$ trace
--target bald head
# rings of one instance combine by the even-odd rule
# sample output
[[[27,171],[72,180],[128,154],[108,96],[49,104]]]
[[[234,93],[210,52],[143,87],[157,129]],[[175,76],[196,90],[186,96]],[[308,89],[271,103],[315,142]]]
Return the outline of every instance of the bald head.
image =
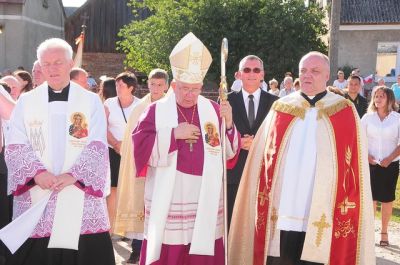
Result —
[[[5,83],[9,86],[11,90],[10,93],[11,97],[15,100],[17,100],[21,93],[23,86],[18,80],[18,79],[13,76],[6,76],[2,78],[1,77],[0,81]]]
[[[329,78],[330,67],[329,62],[329,58],[325,55],[319,52],[314,51],[307,54],[301,58],[299,65],[300,90],[304,93],[309,96],[313,96],[326,90],[326,83],[328,82]]]
[[[71,81],[72,81],[78,84],[82,87],[86,89],[89,89],[88,78],[88,74],[84,69],[76,67],[71,69],[70,76]]]

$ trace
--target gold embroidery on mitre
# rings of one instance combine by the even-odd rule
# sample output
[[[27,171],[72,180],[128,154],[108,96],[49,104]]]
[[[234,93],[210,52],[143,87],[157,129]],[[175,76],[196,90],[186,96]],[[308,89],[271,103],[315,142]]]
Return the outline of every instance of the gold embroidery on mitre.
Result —
[[[341,202],[337,208],[341,209],[341,214],[343,215],[347,215],[348,211],[348,209],[355,209],[356,207],[356,203],[354,202],[349,201],[347,196],[344,200],[344,201]]]
[[[30,142],[32,147],[35,152],[39,152],[42,157],[43,153],[46,147],[46,146],[42,129],[43,121],[34,120],[34,121],[28,123],[28,124],[30,131],[29,130]]]
[[[352,104],[349,100],[345,99],[343,99],[338,102],[337,103],[325,108],[321,108],[318,112],[318,119],[322,118],[322,116],[331,116],[337,113],[345,108],[349,106],[352,106]]]
[[[304,120],[306,111],[306,108],[296,106],[287,104],[282,102],[276,101],[275,102],[272,107],[275,111],[284,113],[289,114],[302,119]]]
[[[319,247],[321,243],[323,234],[324,234],[324,230],[332,226],[330,224],[326,222],[326,215],[324,214],[323,213],[319,221],[316,221],[312,223],[317,229],[317,233],[315,243],[317,247]]]
[[[337,226],[334,232],[334,234],[337,239],[341,237],[346,239],[349,234],[353,234],[353,236],[355,236],[355,232],[354,227],[351,222],[351,219],[350,219],[346,221],[341,221],[337,219]]]

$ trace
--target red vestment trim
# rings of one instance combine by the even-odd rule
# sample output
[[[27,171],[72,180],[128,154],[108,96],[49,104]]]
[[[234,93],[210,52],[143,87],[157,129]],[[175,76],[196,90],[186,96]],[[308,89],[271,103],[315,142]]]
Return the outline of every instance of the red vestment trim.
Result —
[[[289,114],[278,112],[271,123],[273,127],[269,130],[266,143],[266,150],[260,171],[259,184],[258,184],[256,205],[257,209],[255,221],[254,241],[253,262],[254,265],[264,265],[266,228],[269,224],[268,219],[269,214],[270,194],[275,168],[277,158],[281,146],[282,140],[289,125],[295,117]],[[267,180],[265,173],[265,168],[267,172]]]
[[[331,247],[330,264],[339,265],[354,265],[358,263],[359,249],[359,231],[361,222],[360,217],[361,208],[360,195],[360,169],[361,171],[359,148],[360,141],[354,114],[350,106],[337,113],[329,117],[335,136],[338,171],[337,182],[337,189],[333,220],[332,240]]]

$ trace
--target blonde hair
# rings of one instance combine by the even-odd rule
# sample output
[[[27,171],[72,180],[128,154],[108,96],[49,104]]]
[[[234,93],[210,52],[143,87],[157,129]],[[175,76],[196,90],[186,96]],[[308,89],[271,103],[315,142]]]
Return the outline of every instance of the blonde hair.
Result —
[[[392,111],[396,111],[398,110],[398,106],[396,102],[395,97],[393,90],[385,86],[378,86],[373,89],[373,90],[370,103],[368,107],[368,111],[369,113],[378,111],[374,103],[374,98],[377,91],[379,90],[384,92],[387,98],[387,107],[386,111],[389,113]]]

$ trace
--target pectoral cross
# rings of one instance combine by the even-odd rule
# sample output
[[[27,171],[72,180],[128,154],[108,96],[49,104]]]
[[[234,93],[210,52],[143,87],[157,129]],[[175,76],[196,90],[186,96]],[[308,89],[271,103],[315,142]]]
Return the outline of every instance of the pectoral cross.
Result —
[[[197,142],[197,140],[192,139],[188,139],[184,141],[189,144],[189,151],[192,152],[193,152],[193,144]]]
[[[326,215],[324,214],[323,213],[319,221],[316,221],[312,223],[316,228],[317,226],[317,235],[316,240],[315,242],[317,247],[319,247],[321,243],[322,238],[324,230],[325,229],[330,227],[330,224],[326,222]]]

